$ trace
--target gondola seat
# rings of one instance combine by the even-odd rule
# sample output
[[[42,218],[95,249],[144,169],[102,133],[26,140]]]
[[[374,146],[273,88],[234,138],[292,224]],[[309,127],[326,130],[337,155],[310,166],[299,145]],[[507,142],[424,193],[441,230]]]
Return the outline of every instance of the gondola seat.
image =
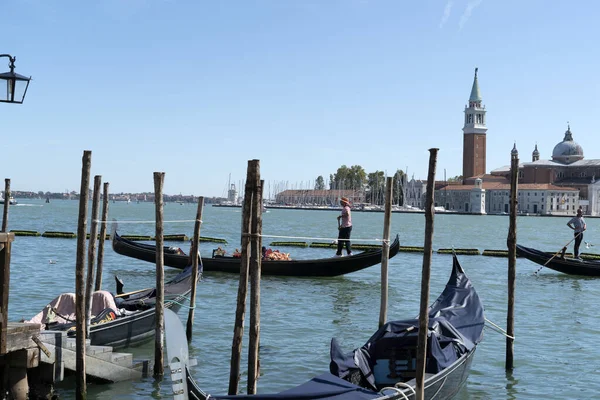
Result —
[[[391,386],[400,381],[405,382],[415,377],[416,373],[416,354],[417,352],[415,336],[403,336],[401,337],[385,338],[378,341],[370,348],[373,362],[372,368],[374,376],[376,387],[380,389],[387,386]]]

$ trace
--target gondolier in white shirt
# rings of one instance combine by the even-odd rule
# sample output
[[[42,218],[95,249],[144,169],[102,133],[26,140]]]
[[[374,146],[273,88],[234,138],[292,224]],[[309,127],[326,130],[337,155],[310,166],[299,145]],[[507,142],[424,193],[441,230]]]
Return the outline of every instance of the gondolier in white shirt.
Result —
[[[583,239],[583,233],[586,229],[586,224],[582,215],[582,210],[580,207],[577,211],[577,215],[570,220],[567,224],[570,228],[574,230],[574,257],[577,259],[581,259],[579,256],[579,251],[580,245]]]

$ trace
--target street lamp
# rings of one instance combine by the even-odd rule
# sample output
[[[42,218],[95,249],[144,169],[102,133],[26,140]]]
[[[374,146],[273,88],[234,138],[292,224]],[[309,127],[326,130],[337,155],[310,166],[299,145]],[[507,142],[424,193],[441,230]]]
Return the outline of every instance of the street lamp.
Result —
[[[31,78],[18,74],[14,72],[14,63],[16,58],[8,54],[0,54],[0,58],[4,57],[9,58],[9,62],[10,72],[0,73],[0,98],[0,102],[22,104]],[[6,90],[4,90],[4,80],[6,83]]]

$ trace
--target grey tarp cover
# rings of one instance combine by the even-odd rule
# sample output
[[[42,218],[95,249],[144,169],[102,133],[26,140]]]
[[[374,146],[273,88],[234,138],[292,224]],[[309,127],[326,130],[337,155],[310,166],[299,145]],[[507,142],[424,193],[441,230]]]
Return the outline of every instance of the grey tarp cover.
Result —
[[[473,348],[482,338],[484,323],[483,306],[474,288],[454,255],[453,260],[453,270],[444,290],[435,302],[429,308],[428,343],[428,356],[426,368],[426,372],[435,374],[447,367]],[[364,377],[375,387],[375,382],[372,369],[374,363],[373,357],[378,340],[417,334],[419,325],[418,317],[414,319],[388,322],[384,325],[368,340],[366,344],[350,353],[344,354],[337,341],[333,339],[331,345],[331,360],[330,369],[333,374],[343,378],[353,370],[360,369]]]
[[[297,399],[347,400],[367,400],[381,397],[381,394],[352,384],[329,373],[325,373],[311,379],[303,384],[282,392],[273,394],[218,396],[210,395],[209,399],[242,399],[255,400],[268,399],[272,400]],[[188,385],[191,399],[208,399],[207,395],[198,388],[193,381],[188,381]]]
[[[428,366],[428,372],[442,370],[476,345],[481,340],[484,321],[483,307],[474,289],[454,256],[452,274],[443,292],[430,308],[429,339],[432,356]],[[267,399],[307,399],[352,400],[374,399],[382,396],[380,393],[360,387],[340,378],[345,377],[352,369],[356,370],[355,356],[359,362],[365,376],[369,376],[370,368],[369,360],[370,356],[369,350],[373,348],[378,339],[404,335],[405,328],[412,327],[418,328],[418,318],[409,320],[389,322],[376,332],[363,347],[349,354],[344,355],[334,339],[332,343],[330,373],[321,374],[300,385],[285,391],[273,394],[210,396],[202,391],[187,371],[188,390],[191,399],[250,399],[254,400]]]

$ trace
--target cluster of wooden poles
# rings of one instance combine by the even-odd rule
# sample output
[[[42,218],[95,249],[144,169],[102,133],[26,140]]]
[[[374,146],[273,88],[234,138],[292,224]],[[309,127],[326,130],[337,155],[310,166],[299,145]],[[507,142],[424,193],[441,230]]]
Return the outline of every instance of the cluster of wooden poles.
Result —
[[[260,341],[260,289],[262,230],[262,201],[264,181],[260,180],[260,168],[258,160],[249,160],[243,207],[242,227],[241,264],[231,361],[229,388],[229,395],[237,394],[240,377],[240,356],[241,352],[248,283],[250,280],[250,324],[248,358],[248,371],[247,394],[256,394],[256,385],[259,374],[258,365],[258,345]],[[425,214],[426,222],[421,287],[419,329],[417,352],[416,379],[416,398],[420,400],[424,399],[424,384],[428,326],[429,320],[428,314],[434,222],[434,188],[438,149],[431,148],[430,153]],[[511,169],[511,208],[510,225],[507,244],[509,248],[508,289],[509,298],[507,324],[506,370],[513,370],[514,316],[514,295],[516,271],[516,234],[518,154],[513,149]],[[389,244],[391,219],[392,177],[387,177],[386,188],[386,199],[384,216],[383,247],[381,267],[381,292],[379,328],[387,322]]]
[[[89,244],[87,251],[87,274],[85,278],[86,252],[86,239],[91,161],[91,151],[84,151],[82,161],[82,169],[78,223],[75,277],[76,321],[76,399],[86,399],[87,389],[85,360],[86,352],[86,339],[89,335],[91,315],[91,298],[93,291],[101,290],[104,247],[108,214],[108,196],[109,182],[104,183],[102,220],[98,219],[100,199],[101,176],[95,176],[92,203],[92,209]],[[154,377],[161,379],[164,374],[164,277],[163,193],[164,172],[154,172],[156,219],[156,315]],[[7,255],[0,260],[3,280],[0,286],[1,309],[0,314],[1,342],[4,348],[0,354],[4,354],[6,347],[6,332],[8,309],[8,299],[10,271],[10,251],[0,250]],[[199,257],[192,257],[192,287],[186,333],[188,340],[191,340],[193,325],[196,291],[199,272]],[[204,197],[199,197],[191,254],[199,254],[200,227],[204,202]],[[9,202],[6,200],[4,207],[2,233],[6,232],[7,227]],[[5,194],[10,196],[10,179],[6,179]],[[3,366],[0,376],[5,383],[4,375],[9,372]],[[97,260],[95,267],[97,237],[99,241]],[[98,233],[98,222],[101,222],[99,235]]]
[[[249,160],[243,206],[241,241],[241,263],[232,349],[229,388],[229,395],[237,394],[240,377],[240,363],[248,287],[250,282],[250,311],[247,394],[255,394],[259,370],[258,358],[260,331],[260,290],[262,234],[262,206],[264,181],[260,179],[260,160]],[[86,395],[85,354],[86,329],[89,329],[89,301],[83,297],[91,294],[93,278],[101,177],[95,176],[92,206],[92,221],[88,254],[87,284],[84,280],[85,247],[88,195],[91,161],[91,151],[84,151],[80,196],[76,269],[76,324],[77,377],[76,398],[83,399]],[[417,400],[424,398],[425,353],[427,344],[429,293],[434,223],[434,187],[438,149],[432,148],[430,153],[425,213],[426,220],[420,304],[420,316],[417,352],[416,387]],[[154,172],[156,220],[156,322],[154,376],[160,379],[164,374],[164,324],[163,195],[164,172]],[[507,242],[509,250],[506,370],[513,370],[514,320],[514,299],[516,268],[516,234],[518,154],[515,148],[511,154],[511,207],[509,231]],[[379,327],[387,322],[389,249],[391,221],[392,177],[387,177],[381,272],[381,294]],[[104,183],[104,203],[96,279],[96,291],[101,287],[103,241],[108,210],[108,183]],[[199,257],[191,257],[193,264],[192,289],[186,333],[189,341],[192,334]],[[204,198],[199,197],[191,254],[197,254]],[[8,280],[2,283],[2,301],[2,322],[5,326],[6,310],[8,299]],[[8,202],[5,202],[3,232],[6,228]]]

